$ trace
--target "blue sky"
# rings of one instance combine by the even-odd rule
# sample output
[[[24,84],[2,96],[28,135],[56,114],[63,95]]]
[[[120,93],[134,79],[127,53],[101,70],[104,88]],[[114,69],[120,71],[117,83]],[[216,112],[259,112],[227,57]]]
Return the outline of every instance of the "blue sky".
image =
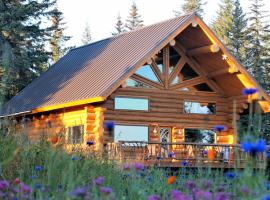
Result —
[[[129,12],[130,7],[133,1],[131,0],[58,0],[58,4],[59,8],[64,14],[67,29],[65,34],[72,36],[70,43],[70,45],[79,46],[81,45],[81,36],[86,23],[90,25],[92,36],[94,41],[109,37],[114,30],[114,27],[118,13],[125,19]],[[142,16],[145,25],[151,24],[174,17],[174,10],[179,10],[184,0],[135,0],[136,3],[139,9],[139,12]],[[214,18],[220,2],[219,0],[205,0],[206,4],[204,7],[205,11],[205,15],[204,19],[208,24]],[[251,0],[240,0],[245,11],[247,11]],[[266,5],[264,10],[270,11],[270,1],[264,0]]]

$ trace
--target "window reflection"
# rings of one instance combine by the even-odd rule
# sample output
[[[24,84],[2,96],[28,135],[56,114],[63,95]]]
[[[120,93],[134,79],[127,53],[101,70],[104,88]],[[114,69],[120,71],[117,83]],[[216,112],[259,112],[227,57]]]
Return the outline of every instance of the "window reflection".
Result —
[[[203,143],[214,143],[215,139],[215,132],[211,130],[195,129],[185,129],[185,142]]]
[[[152,88],[152,87],[141,82],[134,80],[130,78],[126,80],[126,85],[129,87],[146,88]]]
[[[154,82],[159,83],[161,82],[159,80],[153,71],[150,65],[148,64],[147,64],[143,66],[138,69],[138,70],[134,73],[141,76]]]
[[[203,114],[215,114],[216,112],[216,104],[214,103],[197,102],[186,101],[184,103],[184,112],[186,113]]]
[[[147,142],[148,140],[148,127],[146,126],[138,126],[120,125],[115,125],[114,134],[114,140],[115,142],[120,141],[142,141]]]
[[[148,111],[149,107],[149,100],[145,98],[136,98],[120,97],[116,97],[115,100],[115,109],[135,110],[137,110]]]

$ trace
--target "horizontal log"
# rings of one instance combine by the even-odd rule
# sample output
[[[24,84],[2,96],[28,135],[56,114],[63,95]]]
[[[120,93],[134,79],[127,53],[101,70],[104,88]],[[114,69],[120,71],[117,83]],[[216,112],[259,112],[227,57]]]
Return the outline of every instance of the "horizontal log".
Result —
[[[188,56],[194,56],[202,54],[212,53],[216,53],[220,51],[220,47],[219,49],[218,45],[213,44],[215,45],[211,45],[195,48],[191,49],[186,52]]]

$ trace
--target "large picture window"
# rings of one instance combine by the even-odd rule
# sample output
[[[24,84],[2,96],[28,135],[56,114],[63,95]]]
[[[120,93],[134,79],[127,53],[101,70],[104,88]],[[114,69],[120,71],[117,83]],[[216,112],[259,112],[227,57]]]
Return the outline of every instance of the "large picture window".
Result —
[[[68,134],[68,144],[79,144],[83,143],[84,133],[84,126],[82,125],[78,125],[80,126],[75,126],[69,127],[67,128]]]
[[[216,104],[214,103],[212,103],[198,102],[186,101],[184,103],[184,111],[185,113],[202,114],[216,114]]]
[[[126,110],[133,110],[148,111],[149,109],[149,100],[146,98],[138,98],[120,97],[115,97],[115,109]]]
[[[140,126],[122,125],[115,125],[114,134],[114,140],[115,142],[120,141],[140,141],[147,142],[148,140],[148,126]]]
[[[211,130],[197,129],[185,129],[185,142],[200,143],[204,143],[209,144],[214,143],[215,139],[215,132]]]

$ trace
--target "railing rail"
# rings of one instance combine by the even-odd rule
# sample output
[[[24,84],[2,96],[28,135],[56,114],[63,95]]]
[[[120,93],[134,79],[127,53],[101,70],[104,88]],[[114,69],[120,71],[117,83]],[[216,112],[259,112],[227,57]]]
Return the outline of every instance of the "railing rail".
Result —
[[[109,154],[109,158],[112,159],[118,160],[121,162],[142,162],[146,165],[155,165],[167,167],[204,167],[241,168],[245,167],[245,165],[250,158],[250,155],[241,149],[240,145],[236,144],[213,144],[191,143],[152,142],[132,141],[120,141],[116,143],[109,143],[107,146],[107,150]],[[256,155],[256,168],[265,168],[265,153],[261,153]]]

